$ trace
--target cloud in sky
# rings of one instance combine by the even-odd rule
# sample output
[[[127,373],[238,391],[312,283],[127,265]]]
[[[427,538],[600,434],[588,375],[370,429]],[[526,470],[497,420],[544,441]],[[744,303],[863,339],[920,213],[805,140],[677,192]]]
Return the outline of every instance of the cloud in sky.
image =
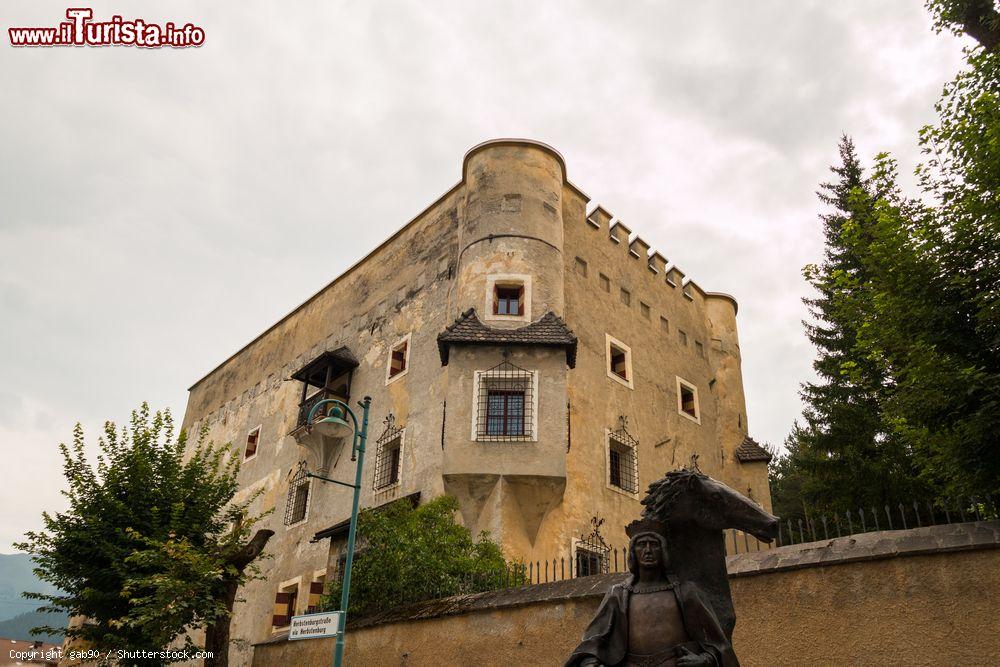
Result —
[[[916,130],[933,119],[933,102],[960,65],[960,40],[934,35],[919,2],[897,0],[879,3],[446,2],[160,3],[93,3],[95,16],[192,21],[207,31],[203,48],[176,51],[105,48],[4,49],[0,72],[6,103],[0,107],[0,420],[0,451],[15,465],[0,493],[0,550],[38,523],[40,510],[60,507],[58,443],[79,419],[94,438],[104,418],[122,420],[141,399],[183,413],[186,387],[374,247],[458,180],[463,152],[488,137],[521,136],[546,141],[565,154],[571,179],[709,290],[733,293],[741,302],[740,323],[751,431],[761,440],[779,443],[800,411],[798,384],[811,376],[812,349],[802,334],[802,268],[822,251],[815,190],[827,177],[841,132],[853,134],[863,155],[890,149],[907,172],[917,161]],[[3,25],[55,25],[62,10],[27,0],[6,0]]]

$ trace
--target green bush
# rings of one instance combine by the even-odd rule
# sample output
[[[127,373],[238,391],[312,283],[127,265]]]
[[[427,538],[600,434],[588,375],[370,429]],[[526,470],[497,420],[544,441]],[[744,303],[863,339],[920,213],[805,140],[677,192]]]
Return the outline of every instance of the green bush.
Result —
[[[377,510],[365,510],[359,515],[357,545],[353,564],[349,613],[353,616],[364,616],[404,604],[462,593],[480,592],[523,583],[525,579],[520,567],[506,561],[499,546],[484,532],[475,540],[469,530],[454,521],[459,507],[457,500],[449,496],[442,496],[415,508],[404,499]],[[322,602],[323,610],[339,609],[342,590],[342,581],[331,581]]]

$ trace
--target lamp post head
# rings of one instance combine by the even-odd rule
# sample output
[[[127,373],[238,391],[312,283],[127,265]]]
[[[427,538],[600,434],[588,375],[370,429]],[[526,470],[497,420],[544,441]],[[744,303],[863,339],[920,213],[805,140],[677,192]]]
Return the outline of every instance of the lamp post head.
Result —
[[[353,431],[353,427],[345,419],[346,416],[343,407],[338,404],[333,404],[325,417],[313,423],[312,427],[318,430],[322,435],[333,438],[341,438],[349,436]]]

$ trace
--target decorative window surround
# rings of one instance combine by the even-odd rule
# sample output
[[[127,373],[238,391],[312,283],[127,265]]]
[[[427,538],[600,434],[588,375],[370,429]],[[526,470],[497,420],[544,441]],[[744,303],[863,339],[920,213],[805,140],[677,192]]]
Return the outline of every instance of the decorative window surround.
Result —
[[[482,311],[484,321],[531,322],[532,290],[532,276],[525,274],[491,274],[487,278],[485,301]],[[497,286],[504,287],[520,287],[523,291],[523,303],[520,309],[521,314],[509,315],[502,315],[494,313],[494,302]]]
[[[606,369],[608,377],[631,389],[634,387],[633,378],[632,353],[630,347],[606,333]],[[616,370],[624,370],[624,377],[618,372],[616,372],[615,363],[619,363],[620,368]],[[619,355],[624,353],[624,359],[621,359]]]
[[[244,453],[244,462],[250,461],[256,458],[258,450],[259,450],[262,425],[258,425],[248,433]]]
[[[700,425],[700,407],[697,387],[692,383],[678,376],[676,378],[678,414]],[[694,410],[692,415],[689,410]]]
[[[386,371],[385,385],[389,385],[407,374],[409,370],[410,345],[411,333],[408,333],[400,339],[391,347],[388,355]],[[400,351],[403,357],[400,359]]]

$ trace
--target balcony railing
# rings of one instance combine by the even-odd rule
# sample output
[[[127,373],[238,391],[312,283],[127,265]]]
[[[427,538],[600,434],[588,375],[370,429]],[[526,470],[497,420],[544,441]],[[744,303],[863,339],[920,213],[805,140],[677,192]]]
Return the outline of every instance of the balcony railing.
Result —
[[[296,427],[300,427],[306,424],[310,411],[321,401],[329,399],[336,399],[348,403],[348,398],[330,389],[322,389],[304,400],[299,406],[298,416],[296,424]],[[325,417],[330,405],[320,410],[314,415],[313,422]]]

